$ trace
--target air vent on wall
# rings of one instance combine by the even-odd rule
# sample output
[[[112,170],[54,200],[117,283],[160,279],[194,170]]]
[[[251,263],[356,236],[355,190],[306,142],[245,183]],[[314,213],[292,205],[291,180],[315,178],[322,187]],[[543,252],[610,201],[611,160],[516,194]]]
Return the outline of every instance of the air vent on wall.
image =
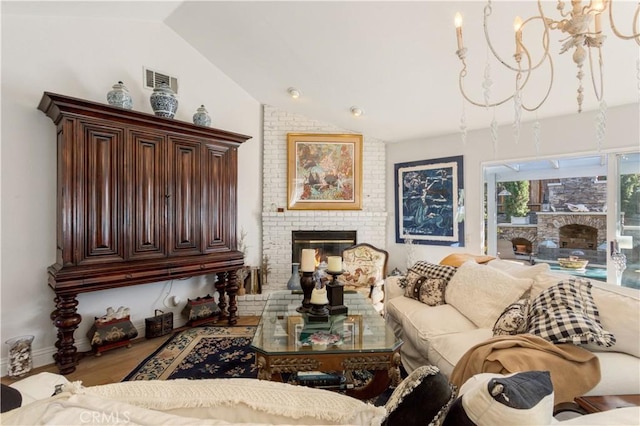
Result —
[[[177,77],[173,77],[166,74],[162,73],[146,68],[144,68],[144,74],[145,87],[151,89],[155,88],[158,84],[163,83],[167,83],[176,94],[178,93],[178,81]]]

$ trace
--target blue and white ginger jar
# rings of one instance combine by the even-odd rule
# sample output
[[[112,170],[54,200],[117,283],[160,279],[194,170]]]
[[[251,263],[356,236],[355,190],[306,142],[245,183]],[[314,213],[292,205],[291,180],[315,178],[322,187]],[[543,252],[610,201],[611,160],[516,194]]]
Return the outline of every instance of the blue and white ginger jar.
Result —
[[[132,98],[127,88],[122,81],[118,81],[118,83],[112,86],[112,90],[107,93],[107,100],[109,105],[120,107],[126,109],[132,109],[133,105]]]
[[[208,113],[208,112],[204,106],[205,105],[201,105],[193,116],[193,123],[197,125],[204,126],[210,126],[211,122],[211,118]]]
[[[175,94],[168,84],[164,83],[161,83],[155,87],[151,95],[150,100],[151,106],[156,116],[170,118],[174,118],[178,107],[178,100],[175,96]]]

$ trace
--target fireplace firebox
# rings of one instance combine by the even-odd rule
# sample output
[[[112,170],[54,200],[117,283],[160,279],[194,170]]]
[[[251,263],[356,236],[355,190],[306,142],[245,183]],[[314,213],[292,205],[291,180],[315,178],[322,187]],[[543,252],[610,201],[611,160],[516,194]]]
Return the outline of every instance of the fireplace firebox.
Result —
[[[344,249],[357,243],[357,231],[330,231],[326,230],[320,231],[312,231],[300,230],[298,231],[292,231],[292,263],[299,263],[301,258],[302,249],[316,249],[318,262],[327,261],[327,256],[341,256]]]

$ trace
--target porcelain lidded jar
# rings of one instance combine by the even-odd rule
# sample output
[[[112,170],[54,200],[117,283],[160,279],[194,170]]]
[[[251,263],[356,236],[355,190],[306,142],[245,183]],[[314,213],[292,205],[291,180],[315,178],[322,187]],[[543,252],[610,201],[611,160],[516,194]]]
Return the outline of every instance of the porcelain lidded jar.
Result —
[[[193,116],[193,123],[197,125],[204,126],[210,126],[211,122],[211,118],[208,113],[208,112],[204,106],[205,105],[201,105]]]
[[[150,99],[151,106],[156,116],[170,118],[174,117],[178,107],[178,100],[175,96],[174,92],[168,84],[163,82],[158,84],[154,89]]]
[[[133,105],[132,98],[127,88],[122,81],[118,81],[118,83],[112,86],[112,90],[107,93],[107,101],[109,105],[120,107],[126,109],[132,109]]]

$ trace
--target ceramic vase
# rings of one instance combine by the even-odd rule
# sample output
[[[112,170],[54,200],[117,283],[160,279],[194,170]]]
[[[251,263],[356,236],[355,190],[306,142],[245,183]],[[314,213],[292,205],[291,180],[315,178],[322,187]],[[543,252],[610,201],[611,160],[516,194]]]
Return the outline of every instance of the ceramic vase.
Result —
[[[112,90],[107,93],[107,101],[109,105],[120,107],[126,109],[132,109],[133,105],[132,98],[127,88],[122,81],[118,81],[118,83],[112,86]]]
[[[193,116],[193,123],[197,125],[209,127],[211,123],[211,118],[208,113],[208,112],[204,106],[205,105],[201,105]]]
[[[155,87],[151,96],[150,99],[151,106],[156,116],[170,118],[174,118],[178,107],[178,100],[175,96],[175,94],[168,84],[164,83],[161,83]]]
[[[300,264],[298,263],[292,263],[292,274],[287,284],[287,289],[292,290],[301,290],[300,277],[299,272],[299,268]]]

